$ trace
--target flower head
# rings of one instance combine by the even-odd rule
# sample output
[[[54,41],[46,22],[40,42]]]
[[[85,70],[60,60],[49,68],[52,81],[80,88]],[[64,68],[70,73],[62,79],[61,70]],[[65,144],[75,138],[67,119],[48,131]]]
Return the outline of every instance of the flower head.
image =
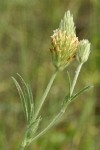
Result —
[[[51,51],[53,63],[56,68],[60,70],[64,69],[71,61],[75,58],[78,44],[78,38],[76,37],[75,28],[72,15],[70,15],[70,11],[68,11],[65,15],[63,19],[64,20],[61,20],[60,24],[58,29],[54,30],[54,34],[51,36],[52,42],[52,46],[50,50]]]
[[[79,43],[78,47],[77,56],[77,60],[81,63],[85,63],[88,59],[90,52],[90,42],[87,40],[81,40]]]

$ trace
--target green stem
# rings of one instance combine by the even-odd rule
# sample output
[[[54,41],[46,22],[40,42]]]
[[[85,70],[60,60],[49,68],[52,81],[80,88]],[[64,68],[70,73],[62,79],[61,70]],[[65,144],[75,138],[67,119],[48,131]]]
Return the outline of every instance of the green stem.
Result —
[[[47,127],[32,139],[31,139],[29,143],[30,143],[36,140],[48,131],[56,122],[56,121],[60,119],[66,110],[67,107],[70,102],[69,100],[66,104],[61,110],[50,123]],[[49,83],[47,87],[43,96],[42,101],[39,108],[37,115],[38,117],[38,114],[42,106],[47,95],[54,80],[56,76],[57,72],[51,77],[51,78]],[[72,85],[71,90],[71,96],[72,94],[74,89],[79,75],[81,68],[83,64],[82,63],[80,64],[79,65],[76,70],[76,71]]]
[[[58,72],[57,70],[52,76],[49,82],[45,91],[43,95],[39,106],[35,115],[34,120],[36,120],[36,118],[37,118],[42,107],[47,96],[49,91],[50,91],[50,89],[56,76]]]
[[[65,112],[59,111],[61,112],[56,115],[56,116],[45,129],[42,131],[30,141],[30,143],[36,140],[41,136],[47,132],[56,122],[59,118],[60,120],[60,118],[63,114]]]
[[[27,130],[29,129],[26,129],[26,131],[23,136],[23,139],[20,146],[19,150],[24,150],[27,145]]]
[[[80,63],[77,68],[75,74],[71,88],[71,96],[72,94],[74,89],[79,75],[80,71],[82,67],[83,63]]]
[[[47,127],[43,130],[37,135],[32,139],[30,140],[29,144],[34,141],[36,140],[43,135],[56,123],[62,116],[65,112],[68,105],[69,105],[70,101],[69,100],[66,104],[61,110],[54,118]]]
[[[36,140],[47,132],[56,122],[57,121],[60,119],[66,110],[67,107],[70,102],[69,100],[66,104],[67,105],[64,105],[60,112],[57,114],[47,127],[38,134],[32,139],[29,140],[31,141],[28,141],[27,146],[32,142]],[[44,93],[42,97],[41,102],[37,111],[35,115],[34,121],[35,120],[36,120],[42,107],[47,96],[49,91],[50,91],[50,89],[56,76],[58,72],[57,70],[52,76],[50,80]],[[79,75],[81,68],[83,64],[82,63],[80,64],[79,65],[76,70],[74,78],[72,83],[71,90],[71,96],[72,94],[74,89]],[[24,149],[26,145],[26,140],[24,139],[21,146],[20,150],[24,150]]]
[[[20,150],[24,150],[26,148],[22,146],[21,145]]]

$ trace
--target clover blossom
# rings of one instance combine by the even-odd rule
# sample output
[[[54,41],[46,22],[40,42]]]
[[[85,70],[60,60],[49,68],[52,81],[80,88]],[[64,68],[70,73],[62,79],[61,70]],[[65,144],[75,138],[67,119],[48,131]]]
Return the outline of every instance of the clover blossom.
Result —
[[[73,17],[70,13],[70,11],[67,11],[65,14],[64,18],[61,21],[58,29],[54,30],[54,32],[52,36],[51,37],[52,41],[51,44],[52,42],[52,47],[50,49],[52,56],[52,60],[54,65],[58,70],[62,70],[67,66],[68,66],[73,59],[75,59],[76,55],[76,53],[78,45],[78,38],[76,37],[75,28],[74,24]]]

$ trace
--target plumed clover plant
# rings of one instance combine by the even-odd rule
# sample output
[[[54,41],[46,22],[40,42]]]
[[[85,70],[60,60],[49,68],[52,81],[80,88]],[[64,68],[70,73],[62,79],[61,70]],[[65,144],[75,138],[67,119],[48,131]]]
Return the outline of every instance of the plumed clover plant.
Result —
[[[24,150],[26,146],[27,146],[32,142],[36,140],[44,134],[61,118],[65,112],[68,105],[76,98],[81,94],[85,92],[91,88],[93,86],[87,86],[80,90],[76,93],[73,93],[79,74],[81,69],[83,65],[88,59],[90,52],[90,42],[87,40],[83,40],[79,41],[77,36],[76,35],[75,27],[73,19],[73,17],[70,13],[70,11],[67,11],[64,16],[64,17],[61,21],[58,29],[54,30],[53,34],[51,37],[51,46],[50,50],[52,58],[52,61],[55,68],[55,71],[50,80],[46,88],[42,97],[41,98],[40,103],[37,109],[33,108],[36,106],[34,104],[32,92],[30,87],[23,79],[19,74],[17,74],[22,83],[21,87],[17,80],[13,77],[12,78],[18,90],[23,107],[26,123],[26,130],[20,148],[20,150]],[[69,85],[69,90],[68,94],[66,94],[64,99],[62,101],[60,110],[48,125],[38,133],[37,132],[40,125],[42,121],[42,117],[40,113],[42,107],[44,103],[52,85],[54,80],[59,72],[63,71],[67,66],[71,64],[71,62],[76,59],[78,61],[78,65],[75,72],[74,77],[72,81],[71,80],[69,72],[67,72],[69,81],[68,87]]]

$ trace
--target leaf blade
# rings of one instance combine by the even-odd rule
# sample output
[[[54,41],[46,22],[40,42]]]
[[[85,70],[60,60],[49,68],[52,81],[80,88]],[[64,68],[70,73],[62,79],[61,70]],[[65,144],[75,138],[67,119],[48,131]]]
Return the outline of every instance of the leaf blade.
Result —
[[[28,114],[28,122],[32,121],[31,120],[32,112],[33,110],[32,111],[33,100],[32,92],[31,94],[30,91],[29,87],[21,76],[17,73],[17,74],[19,77],[22,83],[23,88],[26,102],[27,106]]]
[[[23,107],[25,118],[27,122],[28,120],[28,114],[26,105],[25,98],[24,94],[19,84],[15,78],[13,76],[12,79],[14,82],[18,91],[20,97]]]
[[[73,96],[71,97],[71,101],[72,101],[77,97],[88,90],[94,87],[92,86],[87,86],[85,87],[78,92]]]

